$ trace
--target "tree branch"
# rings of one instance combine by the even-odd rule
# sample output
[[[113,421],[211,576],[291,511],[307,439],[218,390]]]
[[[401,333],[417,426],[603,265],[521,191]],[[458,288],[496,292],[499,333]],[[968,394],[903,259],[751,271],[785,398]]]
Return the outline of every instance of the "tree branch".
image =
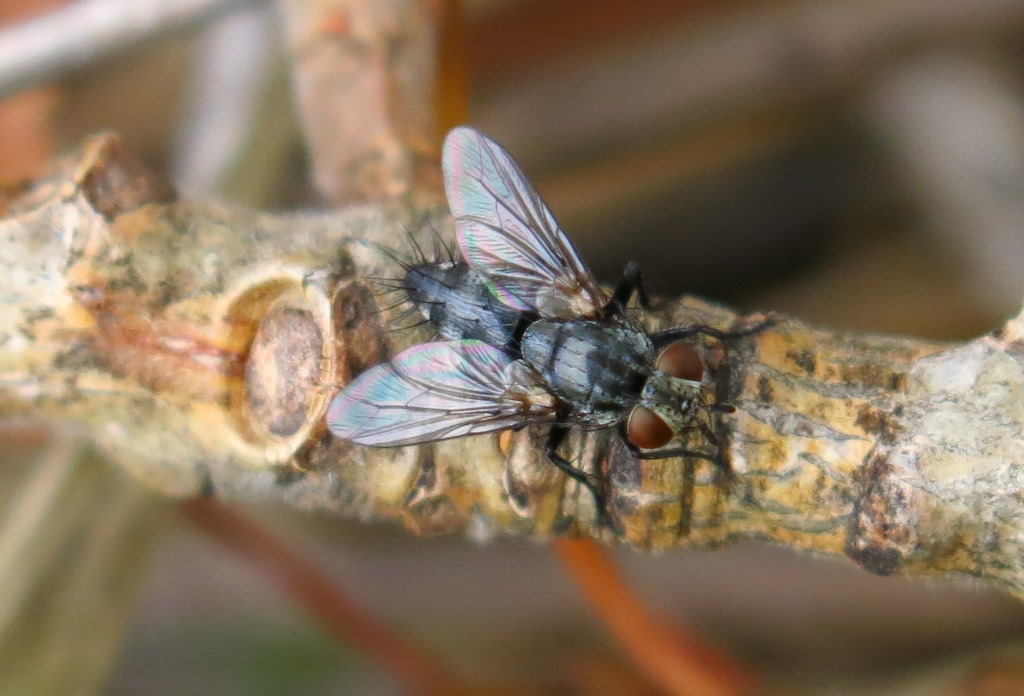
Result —
[[[0,32],[0,97],[6,97],[22,89],[52,80],[125,48],[171,31],[192,25],[241,5],[244,0],[182,0],[150,2],[115,0],[90,0],[76,3]]]
[[[399,246],[406,231],[433,224],[446,237],[451,231],[444,204],[360,206],[329,214],[273,215],[176,199],[169,187],[125,154],[113,136],[102,136],[6,201],[0,250],[8,272],[0,279],[0,391],[4,414],[24,413],[85,424],[110,459],[167,496],[213,494],[241,500],[270,499],[359,519],[399,521],[416,534],[464,532],[475,537],[585,535],[653,550],[758,539],[853,560],[874,573],[977,577],[1023,595],[1021,459],[1024,318],[1013,319],[999,332],[964,344],[944,346],[916,339],[834,333],[784,318],[757,334],[726,344],[696,342],[719,398],[738,407],[715,425],[723,457],[736,474],[730,486],[706,461],[638,461],[607,430],[575,434],[566,446],[572,461],[607,482],[612,525],[596,525],[593,497],[546,464],[536,431],[455,440],[417,448],[368,450],[332,439],[322,415],[333,393],[356,373],[427,337],[422,329],[391,331],[368,277],[396,277],[400,269],[372,244]],[[666,302],[642,318],[650,329],[701,323],[729,330],[760,321],[695,298]],[[696,434],[690,448],[708,444]]]

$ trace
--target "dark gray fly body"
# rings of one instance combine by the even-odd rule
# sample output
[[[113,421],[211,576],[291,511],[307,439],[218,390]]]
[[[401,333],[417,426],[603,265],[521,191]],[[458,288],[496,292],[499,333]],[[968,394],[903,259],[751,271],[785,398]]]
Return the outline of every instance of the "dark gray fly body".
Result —
[[[588,320],[556,321],[538,320],[530,325],[521,338],[521,353],[524,361],[540,374],[546,386],[562,400],[572,405],[575,414],[597,426],[615,426],[631,408],[637,404],[644,385],[654,372],[653,368],[657,355],[648,334],[627,323],[607,323]]]
[[[488,289],[486,279],[463,262],[439,261],[407,265],[402,284],[408,299],[445,340],[478,340],[503,349],[512,345],[514,333],[522,318],[522,313],[503,304]]]
[[[575,467],[557,451],[572,427],[617,427],[627,448],[642,460],[687,456],[719,461],[715,455],[664,446],[684,432],[698,428],[710,444],[718,444],[700,411],[731,412],[731,405],[704,403],[701,384],[704,370],[694,350],[680,340],[700,333],[724,340],[734,336],[705,326],[682,327],[648,335],[625,311],[635,292],[644,306],[648,304],[638,266],[629,264],[611,297],[602,290],[523,173],[503,149],[473,129],[463,126],[450,132],[442,149],[445,185],[462,257],[405,264],[401,288],[443,340],[415,346],[360,376],[334,398],[327,416],[330,431],[338,437],[369,446],[400,446],[547,423],[551,425],[545,450],[551,463],[592,491],[603,518],[604,498],[593,478]]]

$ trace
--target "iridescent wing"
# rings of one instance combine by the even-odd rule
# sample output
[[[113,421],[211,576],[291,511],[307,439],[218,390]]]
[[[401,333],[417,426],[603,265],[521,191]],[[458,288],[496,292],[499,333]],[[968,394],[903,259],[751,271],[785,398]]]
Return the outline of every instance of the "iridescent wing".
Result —
[[[518,166],[501,147],[472,128],[462,126],[450,131],[444,142],[442,160],[447,198],[456,223],[457,239],[467,264],[489,279],[492,292],[505,304],[521,311],[535,310],[546,318],[569,318],[593,316],[605,305],[607,298],[542,200]]]
[[[514,360],[498,349],[479,341],[466,340],[423,344],[407,349],[390,362],[375,367],[361,375],[334,398],[327,413],[328,427],[335,436],[358,444],[376,446],[399,446],[447,439],[517,427],[554,419],[555,402],[522,362]]]

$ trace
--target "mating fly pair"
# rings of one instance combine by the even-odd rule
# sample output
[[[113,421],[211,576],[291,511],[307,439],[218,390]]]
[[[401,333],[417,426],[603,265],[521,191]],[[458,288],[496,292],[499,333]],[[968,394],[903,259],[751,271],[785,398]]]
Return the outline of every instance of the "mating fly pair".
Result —
[[[467,126],[450,131],[443,146],[444,183],[463,259],[406,264],[402,288],[444,340],[410,347],[389,362],[366,371],[335,397],[326,416],[330,431],[339,438],[370,446],[404,446],[539,424],[551,424],[545,451],[553,465],[592,491],[602,517],[605,499],[593,478],[570,463],[558,450],[572,427],[617,427],[627,448],[638,458],[653,459],[687,456],[719,461],[716,456],[664,446],[686,430],[700,429],[710,444],[718,444],[700,412],[732,412],[732,406],[704,403],[701,387],[703,368],[694,351],[679,339],[703,333],[721,339],[733,336],[708,327],[689,326],[648,334],[629,317],[626,307],[635,292],[645,307],[648,303],[638,266],[629,263],[611,297],[602,290],[539,196],[514,161],[500,146]]]

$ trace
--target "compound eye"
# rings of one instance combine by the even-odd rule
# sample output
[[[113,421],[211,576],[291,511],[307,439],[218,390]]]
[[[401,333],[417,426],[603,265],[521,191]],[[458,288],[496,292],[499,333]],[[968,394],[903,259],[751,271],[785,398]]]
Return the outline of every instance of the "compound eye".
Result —
[[[658,358],[656,365],[657,370],[673,377],[700,382],[703,376],[703,366],[699,357],[692,347],[683,342],[676,342],[665,348]]]
[[[643,406],[637,406],[632,411],[628,419],[626,431],[629,441],[634,445],[643,449],[656,449],[662,447],[672,440],[674,434],[670,427],[657,415],[649,409]]]

